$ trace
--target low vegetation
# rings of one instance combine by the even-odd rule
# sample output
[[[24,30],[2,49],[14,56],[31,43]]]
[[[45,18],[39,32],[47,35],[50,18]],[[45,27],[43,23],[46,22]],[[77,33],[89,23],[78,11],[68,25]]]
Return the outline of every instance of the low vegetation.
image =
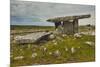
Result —
[[[56,38],[52,40],[38,44],[19,44],[13,43],[11,40],[11,56],[10,54],[11,61],[11,65],[12,67],[19,66],[30,65],[45,64],[51,64],[66,63],[82,62],[96,61],[95,60],[95,35],[81,35],[81,37],[76,37],[72,35],[56,35]],[[93,44],[91,45],[88,43],[85,42],[92,42]],[[50,27],[50,28],[48,27],[49,30],[53,30],[54,29]],[[41,29],[46,29],[45,27]],[[81,29],[83,30],[82,27]],[[15,28],[14,30],[16,30]],[[18,28],[17,29],[18,31]]]

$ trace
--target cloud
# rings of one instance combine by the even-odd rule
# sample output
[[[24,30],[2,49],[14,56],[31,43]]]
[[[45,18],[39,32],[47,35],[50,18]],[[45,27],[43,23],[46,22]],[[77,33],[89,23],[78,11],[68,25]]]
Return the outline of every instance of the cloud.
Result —
[[[33,2],[30,1],[26,2],[28,1],[23,1],[11,0],[11,16],[16,16],[20,17],[18,16],[25,17],[34,17],[32,16],[37,17],[42,20],[37,20],[39,21],[44,21],[48,19],[49,18],[60,16],[64,16],[75,15],[86,14],[90,14],[94,16],[96,15],[94,15],[95,13],[95,6],[91,5],[83,5],[69,4],[65,4],[51,3],[39,2],[35,2],[31,1]],[[33,19],[35,22],[37,19],[36,20]]]
[[[51,3],[37,2],[32,2],[28,1],[30,2],[22,1],[12,1],[11,4],[11,15],[13,15],[18,16],[16,15],[21,16],[47,16],[45,17],[50,16],[60,15],[58,16],[62,15],[66,15],[80,13],[85,13],[94,11],[95,7],[90,5],[79,5],[69,4],[65,4]]]

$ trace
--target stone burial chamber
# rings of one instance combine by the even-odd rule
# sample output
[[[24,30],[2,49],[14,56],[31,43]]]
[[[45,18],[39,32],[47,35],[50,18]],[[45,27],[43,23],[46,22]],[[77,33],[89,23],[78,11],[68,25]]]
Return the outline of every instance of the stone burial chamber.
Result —
[[[51,22],[55,24],[55,29],[56,29],[58,33],[71,34],[79,33],[78,32],[78,27],[79,19],[90,18],[92,16],[89,14],[85,15],[83,15],[71,16],[59,17],[53,18],[46,20],[49,22]]]

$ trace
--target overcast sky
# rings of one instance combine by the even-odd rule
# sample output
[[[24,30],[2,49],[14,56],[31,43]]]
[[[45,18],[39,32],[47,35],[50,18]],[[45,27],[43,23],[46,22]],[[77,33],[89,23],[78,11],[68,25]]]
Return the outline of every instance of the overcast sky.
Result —
[[[78,20],[80,21],[79,24],[82,25],[90,24],[94,25],[95,23],[95,6],[91,5],[84,5],[68,4],[64,4],[52,3],[36,2],[19,1],[11,0],[11,24],[22,25],[20,24],[25,25],[23,24],[28,25],[53,25],[52,23],[48,22],[45,21],[49,18],[61,16],[65,16],[78,15],[87,14],[91,14],[91,18],[82,20]]]

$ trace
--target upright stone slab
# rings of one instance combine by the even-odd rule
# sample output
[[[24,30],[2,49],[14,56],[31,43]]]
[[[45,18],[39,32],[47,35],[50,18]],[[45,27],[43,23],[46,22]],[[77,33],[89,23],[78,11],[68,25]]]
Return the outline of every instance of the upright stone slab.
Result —
[[[67,34],[73,34],[74,32],[73,24],[74,23],[70,22],[66,21],[68,22],[64,22],[64,27],[63,25],[64,29],[63,27],[64,30],[64,33]]]

